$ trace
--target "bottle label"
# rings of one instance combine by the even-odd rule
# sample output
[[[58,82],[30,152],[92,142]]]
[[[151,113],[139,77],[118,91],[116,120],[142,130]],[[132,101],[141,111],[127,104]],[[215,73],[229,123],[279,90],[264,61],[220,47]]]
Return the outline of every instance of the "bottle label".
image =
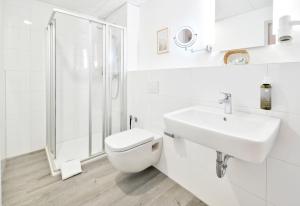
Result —
[[[271,89],[269,88],[261,88],[261,109],[263,109],[270,110],[271,108]]]

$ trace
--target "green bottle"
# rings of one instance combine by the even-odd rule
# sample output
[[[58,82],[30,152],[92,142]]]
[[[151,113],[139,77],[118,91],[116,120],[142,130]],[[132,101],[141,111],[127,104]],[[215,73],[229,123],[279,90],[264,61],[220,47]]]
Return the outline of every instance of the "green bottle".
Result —
[[[271,95],[272,89],[271,82],[269,77],[265,77],[263,82],[260,88],[261,96],[261,103],[260,105],[261,109],[267,110],[271,110],[272,106],[272,102]]]

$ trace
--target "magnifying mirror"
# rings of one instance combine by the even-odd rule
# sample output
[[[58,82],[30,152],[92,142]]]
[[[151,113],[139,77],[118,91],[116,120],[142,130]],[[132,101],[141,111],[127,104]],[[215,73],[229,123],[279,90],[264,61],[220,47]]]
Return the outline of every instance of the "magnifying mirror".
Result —
[[[179,29],[174,38],[174,40],[177,46],[187,49],[187,48],[193,46],[197,39],[197,33],[196,35],[190,27],[183,27]]]

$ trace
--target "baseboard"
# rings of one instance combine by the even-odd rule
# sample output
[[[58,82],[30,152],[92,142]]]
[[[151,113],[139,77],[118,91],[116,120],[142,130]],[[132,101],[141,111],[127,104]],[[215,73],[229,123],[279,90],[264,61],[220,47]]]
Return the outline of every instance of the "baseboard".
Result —
[[[14,156],[8,157],[4,160],[12,160],[20,157],[25,155],[29,155],[41,152],[42,151],[44,151],[44,148],[37,150],[22,154],[21,154]]]
[[[4,176],[6,165],[6,159],[2,159],[1,162],[1,172],[2,178]]]

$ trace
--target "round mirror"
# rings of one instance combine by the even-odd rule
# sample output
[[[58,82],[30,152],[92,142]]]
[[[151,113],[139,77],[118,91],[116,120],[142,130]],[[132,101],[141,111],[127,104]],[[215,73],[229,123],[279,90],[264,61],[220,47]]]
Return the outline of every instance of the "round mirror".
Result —
[[[176,36],[174,38],[175,42],[177,45],[177,46],[185,48],[192,46],[195,42],[196,40],[196,36],[197,36],[190,27],[182,27],[176,34]]]
[[[177,38],[178,36],[178,40],[184,44],[185,44],[189,43],[192,39],[193,38],[193,34],[191,30],[187,29],[184,29],[179,32]]]

